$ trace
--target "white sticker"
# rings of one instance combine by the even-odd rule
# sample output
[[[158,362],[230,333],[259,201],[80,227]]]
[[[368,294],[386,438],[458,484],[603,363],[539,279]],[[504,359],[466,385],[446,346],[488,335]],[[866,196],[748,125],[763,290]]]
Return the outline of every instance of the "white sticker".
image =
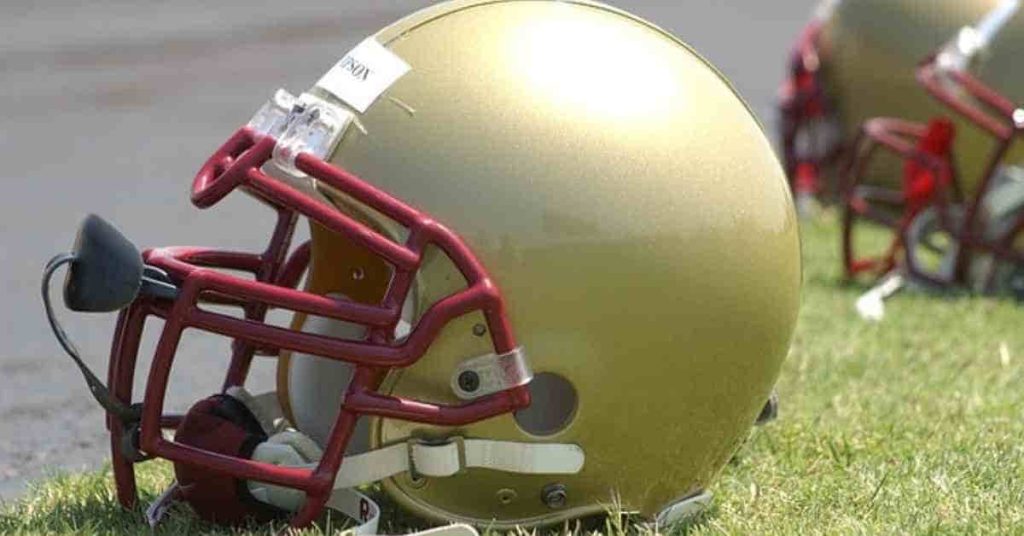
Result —
[[[370,36],[347,54],[317,82],[317,86],[329,92],[354,108],[360,113],[365,113],[378,97],[411,69],[408,64]]]

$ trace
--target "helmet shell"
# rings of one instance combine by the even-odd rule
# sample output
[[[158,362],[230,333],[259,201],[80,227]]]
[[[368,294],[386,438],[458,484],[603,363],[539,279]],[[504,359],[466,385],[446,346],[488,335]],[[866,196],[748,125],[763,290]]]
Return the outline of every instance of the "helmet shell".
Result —
[[[454,477],[418,482],[403,474],[385,482],[386,491],[415,513],[444,521],[463,520],[493,526],[546,524],[601,511],[615,499],[627,510],[653,515],[673,501],[707,488],[744,439],[770,393],[787,352],[796,320],[801,274],[797,224],[785,177],[759,122],[723,76],[688,46],[651,24],[605,5],[579,1],[451,1],[422,11],[379,32],[375,38],[412,67],[350,127],[330,161],[425,211],[463,236],[505,295],[512,324],[535,373],[555,374],[570,381],[577,401],[566,426],[545,436],[528,433],[510,414],[454,430],[368,417],[370,447],[401,442],[410,437],[468,437],[515,441],[573,443],[585,449],[586,463],[579,475],[527,476],[473,468]],[[460,403],[449,385],[458,363],[492,351],[488,339],[479,335],[480,314],[471,314],[448,325],[424,357],[411,368],[392,371],[384,385],[393,395],[450,404]],[[387,285],[387,266],[339,236],[314,227],[309,290],[369,301],[379,299]],[[413,317],[465,283],[448,259],[434,251],[417,276]],[[337,204],[400,238],[402,229],[337,194],[327,193]],[[297,388],[288,358],[280,366],[286,409],[295,410]],[[542,489],[552,483],[565,485],[568,502],[557,510],[542,502]],[[344,365],[320,359],[317,372]],[[331,100],[333,96],[315,86],[311,91]],[[332,423],[333,407],[325,408],[324,419]],[[533,404],[548,403],[540,392]]]

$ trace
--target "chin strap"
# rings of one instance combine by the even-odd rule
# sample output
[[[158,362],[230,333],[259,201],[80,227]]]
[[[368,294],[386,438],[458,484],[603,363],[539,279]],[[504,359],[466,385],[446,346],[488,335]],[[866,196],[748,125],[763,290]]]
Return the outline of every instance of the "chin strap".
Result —
[[[379,509],[373,501],[354,489],[359,486],[379,481],[406,472],[417,477],[443,478],[456,475],[468,468],[481,468],[521,474],[576,474],[582,469],[585,457],[581,448],[570,444],[536,444],[460,438],[456,437],[434,445],[414,439],[345,458],[335,480],[334,489],[327,506],[363,523],[357,530],[357,534],[374,534],[379,516]],[[253,450],[253,460],[285,466],[313,469],[323,452],[308,436],[292,429],[276,434]],[[301,491],[250,480],[247,484],[250,493],[259,500],[285,510],[296,511],[306,498]]]
[[[453,476],[471,468],[482,468],[520,474],[576,474],[583,468],[585,457],[582,448],[573,444],[511,442],[455,437],[439,442],[428,442],[414,438],[375,450],[345,457],[336,477],[334,489],[325,506],[352,519],[358,524],[353,530],[358,535],[377,534],[381,508],[371,499],[354,488],[407,472],[413,476],[438,478]],[[323,453],[319,445],[306,435],[291,428],[282,416],[274,393],[253,396],[240,387],[232,387],[224,393],[242,402],[251,412],[270,436],[268,440],[256,445],[250,457],[254,460],[275,465],[309,469],[315,468]],[[289,511],[296,511],[304,504],[305,494],[299,490],[248,480],[246,484],[251,495],[261,502]],[[168,507],[181,493],[176,483],[147,510],[147,518],[154,527]],[[434,536],[476,536],[476,531],[467,525],[452,525],[419,533]]]
[[[576,444],[546,443],[528,443],[452,437],[436,442],[411,438],[405,442],[345,457],[335,480],[335,489],[346,489],[373,483],[406,472],[417,476],[438,478],[453,476],[471,468],[482,468],[518,474],[576,474],[582,469],[585,459],[583,449]],[[313,469],[322,456],[322,450],[313,440],[304,434],[288,427],[277,404],[276,392],[253,396],[241,387],[232,387],[226,393],[242,402],[250,409],[271,436],[269,440],[256,446],[252,458],[274,464]]]
[[[346,457],[335,481],[335,489],[349,488],[379,481],[406,472],[417,476],[437,478],[454,476],[469,468],[484,468],[498,471],[521,474],[575,474],[581,470],[584,462],[584,454],[580,447],[570,444],[538,444],[461,438],[453,437],[442,443],[429,443],[414,439],[357,455]]]
[[[365,536],[378,534],[381,509],[375,501],[354,488],[407,472],[416,477],[438,478],[456,475],[468,468],[481,468],[521,474],[575,474],[581,470],[585,461],[584,451],[578,446],[571,444],[539,444],[475,439],[449,438],[443,442],[429,443],[414,439],[345,458],[336,478],[334,489],[325,506],[353,520],[356,524],[351,530],[354,535]],[[274,394],[253,396],[240,387],[232,387],[224,393],[242,402],[268,432],[277,431],[253,450],[251,458],[257,461],[287,467],[313,468],[322,456],[322,448],[305,434],[286,427],[287,421],[282,417]],[[297,490],[256,481],[246,481],[247,490],[258,501],[289,511],[297,511],[304,504],[305,494]],[[691,519],[707,510],[712,500],[711,493],[699,492],[670,505],[656,516],[657,527],[666,527]],[[181,487],[176,482],[145,511],[147,519],[154,528],[170,504],[181,496]],[[478,536],[477,530],[466,524],[454,524],[413,533],[412,536]]]

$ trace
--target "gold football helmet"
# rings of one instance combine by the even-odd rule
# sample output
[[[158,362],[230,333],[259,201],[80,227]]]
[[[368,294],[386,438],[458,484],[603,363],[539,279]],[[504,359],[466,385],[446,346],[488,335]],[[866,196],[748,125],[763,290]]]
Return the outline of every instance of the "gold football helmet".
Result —
[[[458,0],[422,10],[366,39],[297,98],[281,90],[203,166],[193,185],[193,203],[206,208],[238,189],[277,209],[280,220],[266,253],[254,255],[195,248],[160,248],[135,258],[118,234],[96,217],[86,221],[76,251],[52,264],[71,263],[65,301],[77,310],[123,309],[112,354],[110,395],[93,390],[109,410],[120,501],[136,502],[132,463],[150,455],[173,460],[179,483],[165,496],[183,498],[202,516],[225,523],[297,510],[291,523],[301,526],[316,518],[326,504],[367,522],[378,511],[352,488],[377,481],[402,507],[431,519],[498,527],[544,525],[603,511],[611,502],[667,523],[705,504],[712,481],[745,438],[772,390],[795,325],[801,279],[797,223],[785,176],[759,123],[723,76],[685,44],[659,28],[620,10],[588,1]],[[179,336],[185,328],[209,331],[235,339],[223,393],[200,402],[184,417],[163,415],[163,400]],[[131,388],[140,331],[147,316],[167,318],[142,403],[132,406]],[[268,396],[250,396],[242,386],[255,355],[278,358],[278,389]],[[311,226],[311,243],[291,249],[287,243],[300,216]],[[268,324],[269,307],[297,312],[288,327]],[[207,304],[240,306],[243,317],[227,315]],[[161,436],[162,427],[177,427],[174,441]],[[110,286],[115,271],[127,283]],[[224,270],[249,271],[254,280]]]
[[[915,80],[915,66],[958,34],[959,30],[980,20],[1003,0],[824,0],[794,49],[789,64],[789,78],[782,88],[780,106],[782,148],[786,170],[798,199],[817,195],[834,196],[838,193],[838,171],[848,159],[850,147],[866,119],[881,116],[900,117],[922,122],[945,112],[942,105],[925,94]],[[1019,68],[1017,53],[1024,45],[1024,19],[1017,17],[1001,31],[996,42],[972,61],[971,69],[1012,100],[1024,97],[1024,74]],[[956,162],[969,192],[975,188],[992,149],[992,143],[986,132],[965,120],[957,118]],[[900,171],[898,164],[881,160],[867,172],[865,182],[896,187]]]

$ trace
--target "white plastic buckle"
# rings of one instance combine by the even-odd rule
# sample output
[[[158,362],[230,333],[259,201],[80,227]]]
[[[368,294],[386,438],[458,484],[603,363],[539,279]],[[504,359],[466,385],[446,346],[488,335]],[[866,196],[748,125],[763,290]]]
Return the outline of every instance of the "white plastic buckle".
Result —
[[[278,169],[293,177],[302,177],[306,175],[295,167],[295,158],[302,153],[308,153],[318,158],[326,160],[333,152],[345,131],[353,119],[352,113],[319,97],[305,92],[299,97],[295,97],[283,89],[278,89],[274,95],[251,119],[248,126],[262,134],[274,138],[277,142],[271,161]]]
[[[454,436],[438,441],[434,441],[417,438],[410,438],[406,443],[406,451],[408,459],[408,470],[410,478],[417,480],[427,476],[438,477],[464,473],[468,469],[467,462],[465,439],[461,436]],[[444,475],[432,474],[430,472],[422,473],[417,469],[416,456],[416,447],[420,446],[430,448],[438,448],[450,446],[454,444],[457,455],[457,467],[453,473]]]

